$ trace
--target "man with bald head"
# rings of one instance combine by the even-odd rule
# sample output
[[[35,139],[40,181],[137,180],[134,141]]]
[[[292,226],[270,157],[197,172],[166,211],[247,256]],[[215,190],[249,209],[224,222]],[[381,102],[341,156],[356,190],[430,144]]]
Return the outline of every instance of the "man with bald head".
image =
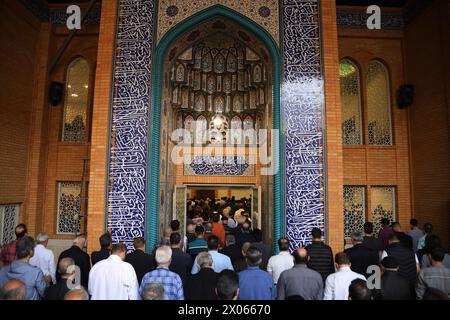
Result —
[[[71,290],[64,296],[64,300],[89,300],[89,295],[85,289],[81,287],[82,288],[76,288]]]
[[[25,285],[22,281],[15,279],[6,283],[0,291],[0,300],[25,300],[26,294],[26,287]]]
[[[66,293],[70,291],[69,284],[75,277],[75,263],[74,259],[70,258],[63,258],[59,261],[58,268],[58,272],[60,276],[60,280],[55,284],[51,286],[46,288],[44,295],[44,300],[63,300]]]
[[[81,276],[81,285],[87,288],[88,286],[88,282],[89,272],[91,268],[90,258],[88,254],[83,250],[86,244],[86,238],[81,235],[76,237],[73,241],[72,247],[62,252],[59,257],[58,262],[58,266],[61,259],[66,258],[71,258],[75,261],[75,265],[76,265],[80,268]],[[57,283],[61,278],[59,273],[57,273],[56,277]]]
[[[321,275],[317,272],[307,267],[307,263],[309,259],[308,251],[304,248],[298,248],[293,254],[295,264],[293,268],[283,271],[280,276],[277,283],[277,300],[283,300],[291,298],[289,297],[299,296],[306,300],[323,300],[323,281]]]

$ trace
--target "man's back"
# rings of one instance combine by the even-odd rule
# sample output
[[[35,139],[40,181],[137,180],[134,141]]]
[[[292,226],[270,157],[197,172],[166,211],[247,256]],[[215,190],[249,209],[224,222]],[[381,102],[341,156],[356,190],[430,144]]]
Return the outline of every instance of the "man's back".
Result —
[[[46,288],[44,295],[44,300],[64,300],[64,297],[66,293],[70,291],[70,290],[67,285],[67,280],[62,278],[59,282],[53,285]]]
[[[140,287],[139,291],[141,294],[146,284],[152,282],[159,282],[164,286],[165,300],[184,300],[183,284],[179,275],[173,272],[166,268],[159,267],[154,270],[146,274],[143,278]]]
[[[91,266],[90,265],[90,259],[89,255],[78,247],[74,245],[70,248],[66,250],[61,253],[58,260],[58,265],[60,260],[67,257],[71,258],[75,261],[75,265],[76,265],[80,268],[81,276],[81,285],[87,288],[88,286],[88,279]],[[56,280],[59,281],[61,276],[57,272],[56,276]]]
[[[412,249],[408,249],[399,243],[395,243],[390,245],[386,251],[388,255],[394,258],[398,262],[399,266],[399,274],[403,276],[408,279],[411,284],[415,284],[417,277],[416,264],[415,259],[415,255]]]
[[[207,241],[200,237],[198,237],[193,241],[188,244],[188,252],[191,256],[194,259],[200,252],[204,252],[208,251]]]
[[[414,252],[417,252],[418,248],[418,244],[420,239],[423,235],[423,231],[416,227],[414,228],[408,232],[408,235],[411,236],[413,243],[413,248]]]
[[[378,253],[383,250],[383,244],[381,240],[373,236],[364,236],[362,245],[369,249],[374,251]]]
[[[217,296],[215,290],[217,282],[218,274],[210,268],[202,268],[197,274],[188,276],[186,282],[185,292],[186,294],[186,300],[217,300]]]
[[[138,249],[126,255],[125,261],[131,264],[135,270],[136,274],[139,284],[140,284],[144,275],[149,272],[156,268],[156,263],[153,256],[144,252],[144,251]]]
[[[91,300],[136,300],[138,297],[138,283],[135,271],[129,263],[122,261],[120,257],[116,255],[111,255],[108,259],[102,260],[95,264],[90,273],[89,280],[89,293],[92,295]]]
[[[91,257],[91,261],[93,266],[94,265],[98,262],[102,260],[106,259],[110,256],[110,252],[109,249],[105,248],[102,248],[100,251],[96,251],[92,252]]]
[[[169,269],[179,275],[183,283],[184,284],[185,284],[186,278],[188,274],[189,274],[192,267],[192,259],[190,255],[186,253],[184,253],[181,249],[177,248],[172,248],[172,260]]]
[[[260,269],[257,265],[253,267],[249,267],[245,270],[239,273],[239,289],[240,287],[239,298],[241,300],[271,300],[275,299],[276,294],[274,284],[272,278],[269,273]]]
[[[47,285],[44,279],[42,271],[37,267],[31,265],[21,260],[14,260],[10,265],[6,266],[0,270],[0,288],[4,286],[8,281],[15,279],[22,281],[26,287],[26,293],[25,300],[39,300],[44,296],[44,292]]]
[[[242,255],[241,248],[240,248],[235,244],[231,245],[230,245],[221,250],[220,253],[221,253],[228,256],[231,259],[232,263],[241,258],[242,258]]]
[[[367,280],[364,276],[353,271],[348,267],[341,267],[341,269],[327,277],[325,285],[324,300],[348,300],[349,288],[350,285],[353,280],[358,279]]]
[[[35,248],[33,257],[30,258],[29,263],[34,266],[39,267],[42,271],[44,275],[50,275],[53,283],[56,283],[56,268],[54,259],[54,255],[52,251],[46,248],[42,244],[38,244]]]
[[[307,264],[309,268],[318,272],[321,274],[323,281],[327,278],[327,276],[335,272],[334,265],[334,261],[332,251],[332,249],[321,241],[315,241],[306,247],[306,249],[310,258],[309,262]]]
[[[294,260],[292,255],[287,251],[281,251],[278,255],[274,255],[269,259],[267,267],[267,271],[272,275],[273,280],[275,284],[278,282],[279,277],[283,271],[287,270],[293,267],[294,265]]]
[[[416,290],[417,298],[422,299],[426,289],[430,287],[438,289],[450,296],[450,269],[443,267],[430,267],[422,269],[419,273],[418,277],[418,281]]]
[[[389,239],[390,235],[394,233],[391,227],[387,226],[385,226],[379,231],[378,236],[378,240],[379,238],[382,242],[384,250],[385,248],[386,250],[389,245]]]
[[[412,287],[407,279],[395,271],[385,271],[381,278],[381,290],[375,290],[375,296],[380,300],[410,300],[414,298]]]
[[[304,264],[297,264],[292,268],[282,272],[278,280],[277,287],[277,300],[284,300],[292,296],[300,296],[305,300],[322,300],[323,296],[323,283],[322,276],[317,272],[309,268]]]
[[[262,253],[262,262],[260,268],[264,270],[268,269],[267,268],[268,261],[270,258],[272,254],[272,250],[271,250],[270,246],[262,242],[255,242],[251,245],[257,247]]]
[[[371,274],[367,272],[368,267],[372,265],[379,265],[379,255],[378,253],[367,248],[361,244],[357,244],[350,248],[345,250],[345,252],[351,263],[351,268],[354,272],[367,276]]]
[[[407,248],[412,249],[413,249],[413,241],[412,237],[403,232],[396,232],[396,234],[401,244]]]

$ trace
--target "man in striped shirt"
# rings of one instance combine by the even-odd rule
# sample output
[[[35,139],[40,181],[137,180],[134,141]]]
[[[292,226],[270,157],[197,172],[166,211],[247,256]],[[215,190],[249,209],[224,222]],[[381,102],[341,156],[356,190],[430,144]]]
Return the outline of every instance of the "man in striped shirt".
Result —
[[[429,256],[432,266],[427,268],[422,269],[419,273],[418,277],[418,281],[416,289],[416,294],[418,299],[421,300],[427,288],[433,288],[438,289],[444,292],[450,296],[450,269],[446,268],[443,264],[443,260],[445,255],[445,250],[442,248],[434,248]]]
[[[155,259],[158,265],[157,269],[146,274],[143,278],[140,286],[139,293],[141,295],[147,283],[158,282],[162,284],[164,288],[165,296],[165,300],[184,300],[183,286],[182,281],[179,275],[169,270],[169,267],[171,263],[172,249],[168,246],[163,246],[156,249]]]

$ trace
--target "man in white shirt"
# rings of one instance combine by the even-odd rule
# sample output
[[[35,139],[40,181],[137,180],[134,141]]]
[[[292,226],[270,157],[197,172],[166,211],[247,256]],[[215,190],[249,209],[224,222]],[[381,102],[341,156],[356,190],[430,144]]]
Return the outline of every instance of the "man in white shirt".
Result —
[[[272,276],[274,284],[276,285],[278,281],[279,277],[283,271],[290,269],[294,266],[294,260],[292,256],[289,252],[289,240],[286,238],[280,238],[278,241],[279,250],[280,250],[279,254],[275,255],[270,258],[268,262],[267,269],[268,273]]]
[[[366,278],[362,275],[352,271],[351,266],[350,260],[344,252],[336,253],[335,260],[335,264],[338,271],[328,276],[326,280],[324,295],[324,300],[348,300],[349,292],[349,286],[353,280],[358,279],[366,280]]]
[[[91,295],[91,300],[138,300],[139,296],[138,295],[139,285],[135,271],[131,264],[124,261],[126,254],[126,248],[124,244],[113,244],[110,257],[109,258],[96,263],[91,270],[89,276],[89,292]]]
[[[55,279],[56,272],[56,268],[54,256],[53,252],[49,249],[46,248],[48,244],[49,236],[45,233],[39,233],[36,238],[37,245],[34,249],[34,256],[30,259],[29,263],[34,266],[40,268],[44,275],[45,280],[49,285],[52,281],[56,285],[56,277]]]
[[[214,235],[209,236],[207,243],[208,245],[208,251],[213,259],[213,263],[212,268],[217,274],[226,269],[234,271],[234,269],[230,258],[227,256],[218,252],[219,244],[219,238]],[[196,256],[191,272],[192,275],[197,274],[200,270],[197,260]]]

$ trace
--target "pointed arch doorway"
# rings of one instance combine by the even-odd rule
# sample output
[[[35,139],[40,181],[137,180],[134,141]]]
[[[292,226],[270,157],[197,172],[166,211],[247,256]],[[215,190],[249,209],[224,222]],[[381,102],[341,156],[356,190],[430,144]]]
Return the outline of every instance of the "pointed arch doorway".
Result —
[[[256,161],[249,161],[249,156],[258,152],[258,146],[247,139],[244,135],[233,151],[225,150],[217,152],[218,145],[229,146],[231,141],[219,132],[224,127],[239,126],[250,129],[260,128],[280,129],[280,84],[281,68],[279,48],[269,34],[260,26],[236,12],[221,6],[213,6],[183,21],[171,29],[157,45],[153,61],[151,122],[149,152],[148,201],[146,225],[146,235],[150,243],[156,243],[163,228],[173,216],[177,192],[182,199],[180,187],[195,183],[215,185],[246,184],[263,189],[263,195],[261,224],[266,241],[274,242],[285,232],[283,191],[284,176],[281,137],[276,137],[279,148],[275,148],[271,154],[273,163],[268,164],[277,168],[274,175],[261,175],[261,164]],[[191,163],[173,164],[172,154],[180,141],[172,139],[172,132],[176,129],[191,130],[190,123],[196,128],[206,128],[204,138],[191,144]],[[231,175],[230,168],[238,168]],[[248,164],[245,170],[240,170],[244,164]],[[220,128],[214,128],[220,122]],[[195,138],[195,129],[191,132]],[[217,137],[224,140],[218,142]]]

